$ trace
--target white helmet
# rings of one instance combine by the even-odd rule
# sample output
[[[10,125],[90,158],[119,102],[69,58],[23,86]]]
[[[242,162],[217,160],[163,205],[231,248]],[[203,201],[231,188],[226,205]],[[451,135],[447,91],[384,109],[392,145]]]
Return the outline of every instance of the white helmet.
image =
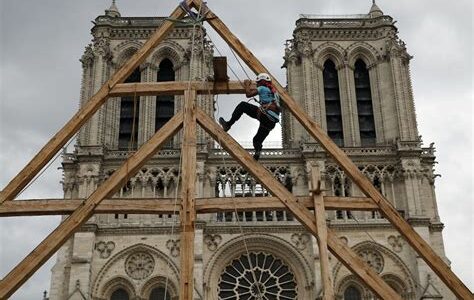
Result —
[[[269,74],[265,73],[261,73],[259,74],[258,74],[256,78],[256,82],[263,80],[270,82],[271,82],[271,76],[270,78]]]

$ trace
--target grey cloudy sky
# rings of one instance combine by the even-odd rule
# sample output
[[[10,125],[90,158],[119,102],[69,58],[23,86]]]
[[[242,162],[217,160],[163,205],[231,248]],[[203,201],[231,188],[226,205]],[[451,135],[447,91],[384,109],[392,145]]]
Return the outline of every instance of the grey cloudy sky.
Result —
[[[436,173],[443,175],[435,181],[440,216],[446,227],[443,233],[447,255],[451,261],[453,270],[473,290],[473,263],[473,160],[472,148],[473,136],[473,106],[472,55],[473,51],[472,5],[471,0],[444,1],[440,0],[377,0],[378,4],[384,12],[397,20],[401,38],[406,42],[410,54],[414,55],[411,66],[419,129],[426,146],[433,141],[437,149]],[[56,131],[60,129],[78,108],[81,71],[79,60],[85,47],[90,41],[91,21],[110,5],[111,0],[94,0],[70,1],[58,0],[0,0],[0,188],[4,187],[29,161]],[[273,73],[283,84],[285,80],[281,67],[285,40],[290,38],[299,14],[352,14],[367,13],[371,5],[371,0],[302,0],[294,1],[208,0],[209,6]],[[5,276],[9,270],[28,254],[60,222],[58,217],[0,219],[0,277]],[[117,0],[122,16],[167,16],[179,1],[133,0]],[[61,197],[62,192],[60,187],[61,173],[56,162],[20,198]],[[49,290],[51,260],[11,298],[16,299],[40,299],[43,290]],[[239,140],[250,141],[254,134],[241,124],[232,131]],[[225,51],[232,69],[240,69],[227,48],[212,33],[212,37],[221,51]],[[276,129],[270,139],[275,141],[280,139]],[[224,106],[232,107],[221,100],[222,114],[227,112]]]

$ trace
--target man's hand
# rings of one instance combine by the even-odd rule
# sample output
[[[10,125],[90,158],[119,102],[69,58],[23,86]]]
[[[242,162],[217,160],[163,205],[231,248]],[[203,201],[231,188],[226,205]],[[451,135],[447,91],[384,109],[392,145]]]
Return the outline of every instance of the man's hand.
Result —
[[[252,83],[252,81],[248,79],[245,79],[247,80],[243,80],[245,81],[243,82],[245,87],[250,87]]]

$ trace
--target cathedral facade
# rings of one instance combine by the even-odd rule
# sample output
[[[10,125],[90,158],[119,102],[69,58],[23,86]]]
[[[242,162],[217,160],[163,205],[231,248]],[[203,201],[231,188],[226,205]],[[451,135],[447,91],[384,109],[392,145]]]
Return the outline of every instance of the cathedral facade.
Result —
[[[303,15],[297,20],[292,39],[287,41],[284,57],[289,92],[305,110],[349,156],[389,201],[446,262],[442,236],[443,225],[438,217],[434,187],[434,147],[423,147],[417,127],[409,68],[410,57],[404,43],[398,38],[394,20],[374,4],[368,14],[330,17]],[[317,242],[288,211],[252,211],[254,212],[199,214],[196,226],[194,269],[195,299],[319,299],[322,288]],[[133,299],[178,299],[180,238],[178,217],[173,215],[96,214],[58,251],[57,262],[53,268],[49,300],[78,299],[112,300]],[[183,96],[135,96],[110,99],[80,131],[74,152],[63,154],[63,186],[65,199],[86,198],[183,106]],[[456,299],[453,295],[386,219],[376,212],[327,211],[327,221],[341,239],[367,262],[404,299]],[[310,166],[317,163],[325,179],[326,195],[347,196],[364,196],[331,158],[288,112],[282,111],[282,148],[264,149],[260,161],[293,195],[304,196],[309,195]],[[92,29],[93,43],[87,46],[81,59],[83,71],[80,105],[84,104],[144,43],[165,18],[151,17],[122,17],[114,3],[104,14],[96,18]],[[171,33],[129,77],[125,82],[143,82],[205,80],[213,76],[213,46],[206,38],[205,28],[184,22],[176,25]],[[196,197],[226,197],[267,196],[268,192],[200,129],[198,130]],[[181,133],[171,140],[135,175],[118,192],[115,198],[179,198]],[[334,257],[329,257],[337,300],[376,299],[370,290]],[[214,117],[214,96],[198,95],[197,105]]]

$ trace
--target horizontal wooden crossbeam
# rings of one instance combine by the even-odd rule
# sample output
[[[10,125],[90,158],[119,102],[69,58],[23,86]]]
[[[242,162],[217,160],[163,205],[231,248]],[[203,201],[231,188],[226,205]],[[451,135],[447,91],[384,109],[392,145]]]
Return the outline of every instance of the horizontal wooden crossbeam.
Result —
[[[66,215],[71,213],[84,203],[85,199],[48,199],[32,200],[21,200],[9,201],[0,206],[0,217],[30,216],[53,215]],[[287,207],[276,197],[228,197],[224,198],[196,198],[196,209],[197,213],[213,213],[220,212],[243,211],[268,210],[283,210]],[[134,198],[132,199],[105,199],[94,210],[95,214],[113,213],[128,214],[171,214],[179,211],[179,207],[175,207],[174,203],[176,199],[170,198],[153,199],[147,198]],[[339,197],[325,196],[324,199],[325,210],[332,210],[371,211],[379,209],[369,198],[360,197]],[[311,197],[307,196],[297,197],[297,202],[309,209],[314,209],[314,202]],[[178,206],[180,199],[177,199]]]
[[[134,96],[172,95],[184,95],[184,91],[188,90],[191,86],[191,89],[196,90],[197,94],[244,94],[245,90],[241,82],[237,81],[221,82],[206,82],[194,81],[190,82],[180,81],[172,81],[168,82],[160,82],[138,83],[126,83],[118,84],[110,90],[109,95],[111,97]]]

